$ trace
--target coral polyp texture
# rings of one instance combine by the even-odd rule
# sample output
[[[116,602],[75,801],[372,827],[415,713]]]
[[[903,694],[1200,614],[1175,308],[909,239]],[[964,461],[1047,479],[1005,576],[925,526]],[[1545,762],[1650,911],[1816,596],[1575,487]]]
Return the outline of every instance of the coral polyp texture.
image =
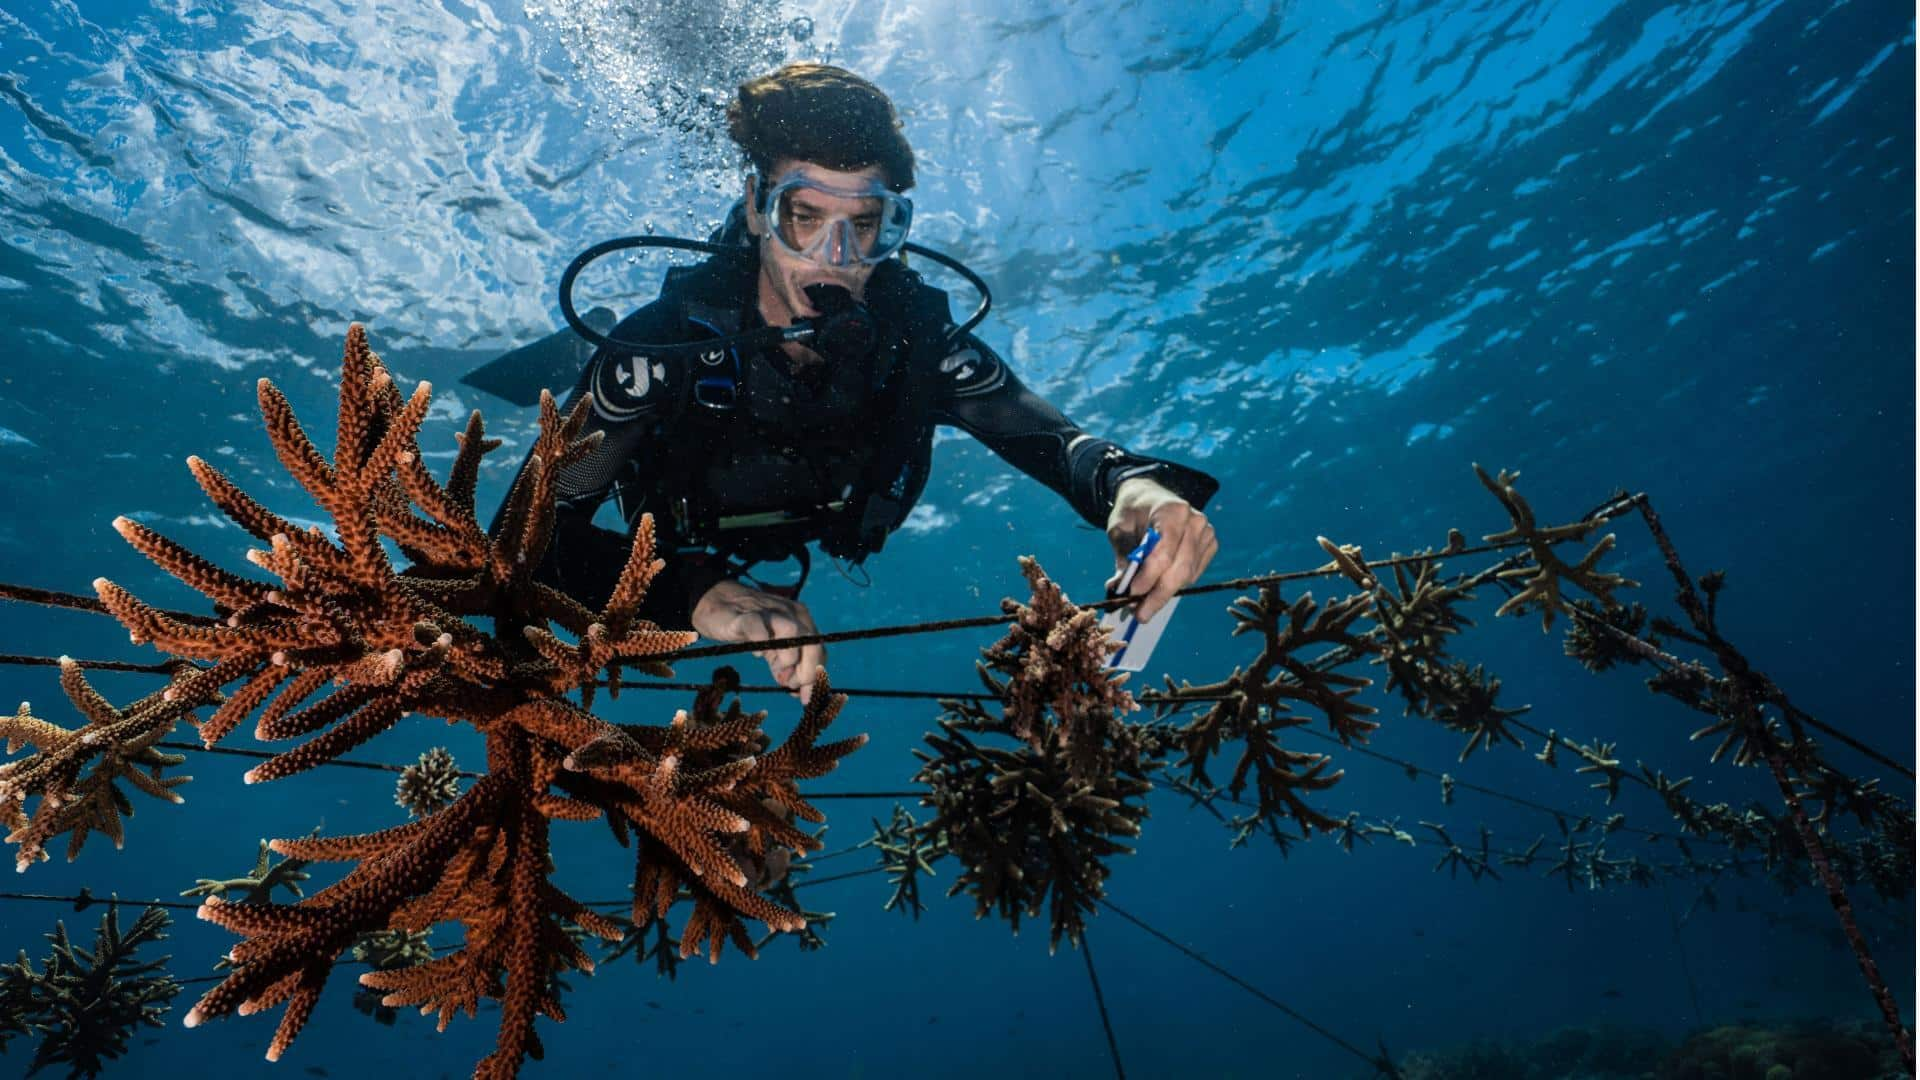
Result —
[[[90,724],[77,735],[15,717],[8,734],[35,742],[41,752],[9,766],[0,789],[23,861],[61,830],[118,830],[118,819],[92,807],[125,803],[110,781],[121,777],[163,798],[178,778],[161,779],[152,744],[203,705],[213,710],[196,724],[203,744],[212,746],[253,715],[258,738],[295,744],[246,773],[248,783],[270,782],[326,763],[414,715],[470,724],[485,737],[486,772],[470,785],[413,821],[371,834],[274,840],[270,848],[290,860],[354,863],[341,879],[294,904],[234,903],[209,894],[198,915],[240,935],[231,973],[188,1012],[186,1023],[286,1006],[266,1056],[277,1059],[301,1031],[337,959],[365,935],[459,924],[464,940],[452,953],[361,976],[387,1006],[412,1005],[445,1021],[491,997],[502,1003],[496,1046],[475,1075],[508,1076],[543,1051],[535,1017],[561,1018],[557,973],[593,967],[568,927],[617,941],[621,925],[584,907],[551,880],[550,823],[605,818],[619,843],[635,842],[637,890],[630,925],[643,931],[681,897],[693,900],[681,955],[731,939],[749,953],[748,918],[777,931],[801,931],[804,916],[755,892],[734,852],[816,851],[820,843],[770,806],[821,822],[795,783],[827,773],[865,737],[813,745],[843,704],[821,676],[797,731],[780,747],[764,753],[758,713],[713,727],[612,725],[567,698],[622,663],[665,672],[658,657],[696,639],[637,618],[647,587],[664,564],[654,557],[652,519],[642,518],[617,586],[598,612],[533,579],[553,530],[555,476],[594,447],[598,436],[581,438],[586,402],[565,416],[543,395],[537,440],[491,534],[479,525],[473,499],[482,456],[497,445],[472,415],[445,484],[425,469],[417,438],[432,395],[427,383],[403,396],[357,324],[346,335],[334,456],[322,455],[271,382],[259,382],[259,402],[278,460],[332,521],[332,531],[300,527],[251,498],[205,460],[188,459],[194,478],[227,516],[262,544],[246,554],[274,583],[235,575],[125,517],[114,525],[135,548],[214,603],[217,619],[191,620],[158,610],[104,579],[96,594],[135,640],[204,665],[182,670],[167,689],[120,711],[98,699],[71,668],[62,679]],[[23,798],[41,794],[40,810],[23,824]],[[387,540],[410,562],[403,571],[388,555]],[[99,759],[87,781],[76,774],[89,757]]]

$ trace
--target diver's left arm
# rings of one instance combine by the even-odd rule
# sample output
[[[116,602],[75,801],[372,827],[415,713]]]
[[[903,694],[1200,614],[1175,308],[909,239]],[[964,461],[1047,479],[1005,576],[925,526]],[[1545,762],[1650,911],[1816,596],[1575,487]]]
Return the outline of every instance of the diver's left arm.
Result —
[[[1162,537],[1129,586],[1129,595],[1142,597],[1138,612],[1142,621],[1151,619],[1178,590],[1196,581],[1218,550],[1218,541],[1202,509],[1219,487],[1216,478],[1185,465],[1132,453],[1115,443],[1083,432],[1058,410],[1021,383],[1004,361],[971,334],[944,360],[932,411],[933,421],[965,430],[1013,465],[1063,496],[1087,522],[1105,529],[1114,554],[1116,571],[1107,586],[1111,590],[1149,525]]]

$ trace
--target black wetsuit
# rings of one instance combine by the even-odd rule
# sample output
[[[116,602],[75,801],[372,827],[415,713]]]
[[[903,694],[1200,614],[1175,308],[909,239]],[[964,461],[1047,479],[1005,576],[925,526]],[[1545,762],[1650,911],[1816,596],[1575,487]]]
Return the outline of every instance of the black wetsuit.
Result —
[[[592,392],[588,430],[605,433],[593,455],[561,473],[555,534],[539,576],[594,607],[604,601],[625,561],[632,525],[650,511],[666,568],[650,588],[643,615],[666,627],[688,627],[692,607],[714,582],[738,574],[738,561],[783,559],[811,540],[826,552],[858,561],[903,520],[926,482],[934,425],[958,427],[1065,498],[1086,521],[1104,529],[1120,481],[1145,473],[1200,508],[1218,484],[1204,472],[1127,452],[1111,442],[1087,435],[1021,383],[1000,357],[970,333],[953,342],[945,297],[893,260],[877,268],[865,293],[886,343],[869,363],[835,361],[796,373],[782,352],[639,355],[603,348],[590,359],[566,404]],[[747,248],[670,275],[662,297],[624,319],[610,335],[617,340],[662,343],[697,341],[763,324],[757,312],[757,253]],[[593,525],[591,518],[611,496],[629,527],[619,534]],[[877,533],[871,511],[860,523],[861,493],[878,487],[889,489]],[[890,445],[901,464],[890,483],[872,479]]]

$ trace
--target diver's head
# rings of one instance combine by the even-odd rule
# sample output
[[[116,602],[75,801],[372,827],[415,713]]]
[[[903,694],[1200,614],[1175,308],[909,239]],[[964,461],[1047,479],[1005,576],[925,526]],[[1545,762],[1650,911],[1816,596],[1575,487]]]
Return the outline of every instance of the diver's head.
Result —
[[[742,84],[728,110],[729,133],[751,165],[746,182],[747,223],[761,254],[761,312],[774,326],[821,314],[805,295],[808,285],[831,284],[861,298],[875,267],[898,251],[910,225],[911,203],[901,195],[914,184],[914,158],[890,99],[870,83],[837,66],[793,63]]]

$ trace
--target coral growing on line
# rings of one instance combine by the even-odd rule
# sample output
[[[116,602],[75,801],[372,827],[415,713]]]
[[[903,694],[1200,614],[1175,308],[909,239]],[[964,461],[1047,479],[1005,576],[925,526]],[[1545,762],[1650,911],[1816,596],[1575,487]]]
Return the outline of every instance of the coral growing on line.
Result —
[[[475,1075],[508,1076],[542,1051],[536,1017],[565,1018],[556,994],[560,970],[592,967],[568,926],[614,940],[621,926],[587,909],[551,882],[550,823],[605,817],[619,840],[637,841],[634,923],[643,928],[684,892],[695,902],[681,951],[731,938],[746,948],[745,918],[784,932],[803,928],[803,915],[757,894],[727,844],[737,837],[752,851],[817,849],[818,841],[766,808],[766,800],[819,822],[795,784],[829,771],[865,737],[813,745],[843,703],[821,675],[798,731],[779,748],[711,763],[710,754],[758,737],[758,715],[702,734],[686,724],[613,726],[567,699],[619,662],[665,671],[655,657],[690,643],[695,634],[658,628],[635,614],[661,562],[654,558],[651,519],[643,518],[609,601],[596,612],[532,578],[552,535],[555,475],[597,443],[581,436],[586,403],[566,416],[545,396],[536,443],[491,535],[476,520],[473,494],[481,456],[494,447],[474,413],[444,485],[427,472],[416,440],[432,394],[426,383],[404,398],[356,324],[346,335],[334,456],[320,453],[271,382],[260,380],[259,401],[278,460],[330,517],[334,532],[298,527],[251,498],[204,460],[188,459],[195,478],[220,510],[264,545],[246,553],[275,583],[234,575],[128,518],[114,524],[131,545],[214,603],[220,621],[202,624],[157,610],[103,579],[95,591],[135,640],[211,666],[180,673],[166,690],[121,711],[69,689],[97,734],[77,740],[34,728],[55,746],[9,768],[5,806],[17,818],[24,793],[48,794],[29,826],[14,829],[24,860],[64,828],[107,827],[108,818],[73,813],[76,762],[99,755],[111,776],[152,778],[130,767],[195,707],[216,706],[198,727],[209,747],[257,711],[256,732],[264,741],[305,740],[248,771],[248,783],[268,782],[321,765],[415,714],[470,724],[485,737],[487,773],[436,813],[370,835],[274,840],[271,849],[291,859],[356,863],[342,879],[294,904],[232,903],[209,895],[199,915],[239,934],[232,974],[198,1000],[187,1023],[286,1005],[267,1055],[277,1059],[301,1031],[338,956],[366,934],[460,924],[462,947],[409,967],[361,976],[387,1006],[412,1005],[446,1020],[490,997],[502,1002],[496,1047]],[[412,563],[402,572],[387,554],[388,540]]]
[[[0,823],[10,829],[5,841],[17,844],[16,869],[23,871],[33,862],[49,859],[44,844],[62,833],[68,835],[67,860],[76,858],[90,832],[101,831],[118,847],[124,846],[123,818],[134,816],[134,805],[118,784],[123,781],[150,797],[177,804],[185,801],[174,789],[192,778],[185,776],[162,776],[163,770],[184,763],[184,756],[161,752],[155,745],[189,709],[192,696],[216,689],[205,673],[186,667],[174,672],[167,688],[148,694],[123,710],[115,708],[91,687],[80,666],[69,657],[60,657],[60,685],[87,723],[72,731],[33,716],[25,701],[13,717],[0,717],[0,731],[10,755],[29,743],[37,752],[0,766]],[[25,799],[40,797],[34,814],[25,813]]]
[[[927,869],[921,857],[941,842],[962,866],[947,894],[971,893],[978,918],[995,909],[1017,932],[1023,916],[1035,916],[1048,904],[1051,950],[1065,937],[1077,945],[1086,915],[1104,894],[1108,856],[1131,853],[1125,842],[1139,835],[1157,745],[1144,728],[1126,723],[1120,714],[1134,706],[1105,664],[1114,647],[1092,612],[1075,607],[1030,557],[1020,563],[1034,595],[1030,604],[1002,601],[1016,622],[1006,637],[985,651],[982,675],[1006,705],[999,717],[972,701],[942,700],[941,733],[925,737],[932,751],[914,751],[924,764],[915,779],[929,787],[922,801],[935,811],[931,821],[908,828],[917,838],[903,844],[896,831],[887,863],[896,871],[896,898],[917,906],[917,872]],[[981,735],[1012,739],[1011,749],[975,741]]]
[[[125,932],[120,929],[117,904],[104,913],[90,950],[73,943],[61,921],[46,937],[53,949],[37,970],[23,951],[15,964],[0,964],[0,1051],[14,1035],[38,1034],[41,1039],[27,1073],[60,1063],[69,1066],[69,1077],[95,1076],[112,1060],[126,1053],[128,1036],[140,1026],[160,1027],[180,984],[163,971],[169,957],[141,961],[133,955],[144,945],[164,939],[171,920],[161,908],[146,907]]]
[[[396,784],[394,802],[416,818],[426,817],[452,804],[458,797],[461,774],[451,753],[443,747],[435,747],[421,754],[415,763],[404,767]]]

